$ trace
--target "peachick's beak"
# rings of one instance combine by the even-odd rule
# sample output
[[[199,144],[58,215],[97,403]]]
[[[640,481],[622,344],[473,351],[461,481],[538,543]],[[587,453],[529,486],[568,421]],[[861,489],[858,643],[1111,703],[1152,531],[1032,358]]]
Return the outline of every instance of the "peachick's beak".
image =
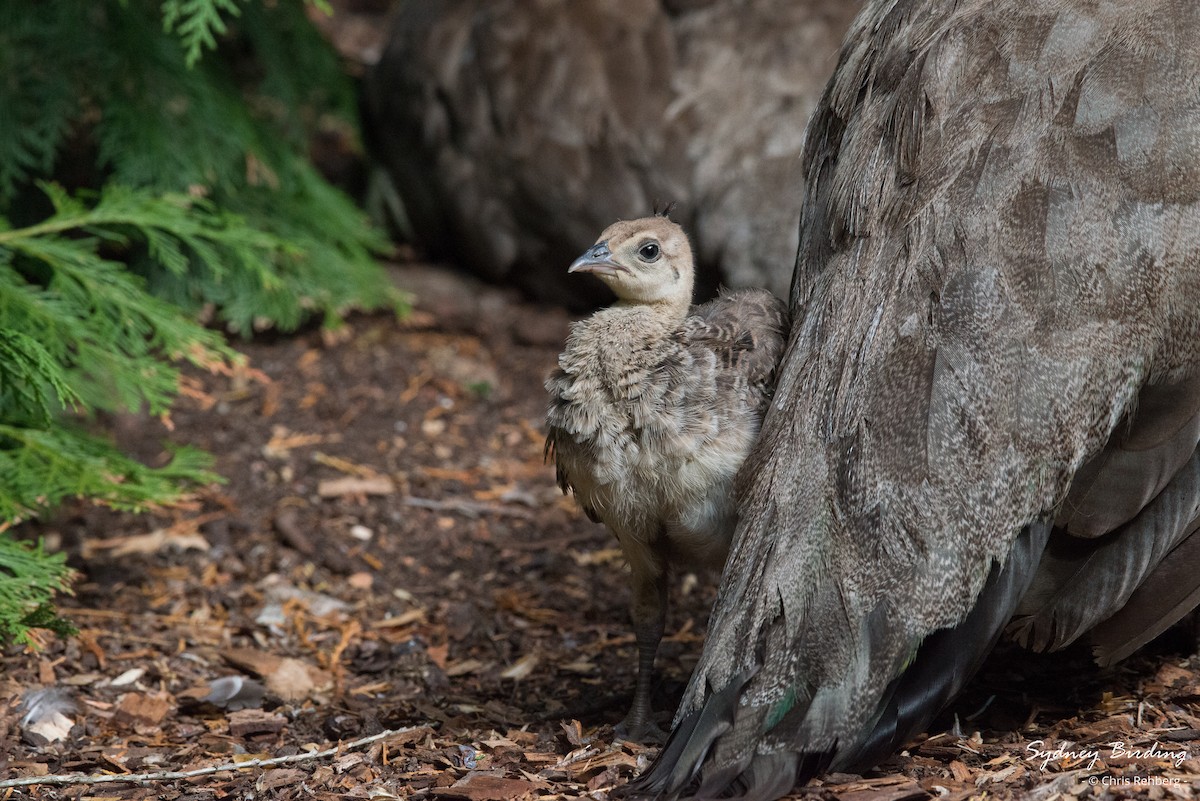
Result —
[[[612,254],[609,249],[607,240],[594,245],[572,263],[568,269],[568,273],[587,272],[602,276],[609,276],[614,275],[619,271],[629,272],[626,268],[612,260]]]

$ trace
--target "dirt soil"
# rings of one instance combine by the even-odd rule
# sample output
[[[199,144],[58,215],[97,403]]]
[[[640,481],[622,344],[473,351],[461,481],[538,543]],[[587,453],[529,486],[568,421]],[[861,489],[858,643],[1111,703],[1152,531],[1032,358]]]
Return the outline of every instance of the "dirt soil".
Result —
[[[623,564],[614,540],[559,493],[542,458],[543,381],[568,330],[565,315],[431,267],[395,267],[396,281],[420,294],[418,311],[406,321],[359,315],[338,338],[315,332],[242,345],[253,369],[234,376],[191,375],[191,395],[173,415],[174,433],[147,419],[109,420],[114,436],[149,460],[160,459],[165,438],[208,449],[228,483],[205,489],[181,507],[136,517],[79,505],[24,531],[66,551],[81,576],[62,610],[80,629],[79,637],[3,651],[0,679],[0,779],[76,774],[110,777],[172,771],[293,755],[297,760],[194,777],[65,786],[0,787],[0,799],[448,798],[472,801],[572,797],[604,798],[653,759],[655,747],[614,743],[612,726],[624,714],[633,689],[634,656]],[[927,736],[865,777],[833,774],[795,792],[796,797],[845,801],[950,798],[1192,797],[1200,792],[1200,667],[1189,632],[1179,631],[1111,671],[1094,669],[1083,651],[1038,658],[1004,647]],[[662,648],[655,703],[665,726],[701,647],[715,576],[677,580],[669,635]],[[38,688],[52,689],[37,714],[22,720],[21,697]],[[346,745],[388,730],[399,731],[369,743]],[[1032,756],[1061,747],[1079,755]],[[342,744],[333,755],[310,755]]]

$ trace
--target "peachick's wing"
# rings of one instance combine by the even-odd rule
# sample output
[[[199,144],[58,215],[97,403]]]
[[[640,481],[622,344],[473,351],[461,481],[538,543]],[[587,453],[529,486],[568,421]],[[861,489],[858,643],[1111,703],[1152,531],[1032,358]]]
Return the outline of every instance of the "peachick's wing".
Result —
[[[756,396],[752,406],[757,407],[769,398],[785,343],[789,319],[786,304],[765,290],[745,290],[736,292],[722,292],[719,297],[692,310],[692,315],[683,323],[682,336],[689,345],[712,350],[727,373],[726,382],[748,390]],[[757,409],[759,414],[765,412],[765,406]]]

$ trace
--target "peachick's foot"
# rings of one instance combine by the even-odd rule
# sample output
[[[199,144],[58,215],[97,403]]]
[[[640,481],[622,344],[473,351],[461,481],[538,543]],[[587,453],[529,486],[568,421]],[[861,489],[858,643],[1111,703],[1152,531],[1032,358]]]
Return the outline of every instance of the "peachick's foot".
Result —
[[[617,740],[663,745],[669,735],[654,722],[649,720],[636,721],[628,716],[614,727],[614,733]]]

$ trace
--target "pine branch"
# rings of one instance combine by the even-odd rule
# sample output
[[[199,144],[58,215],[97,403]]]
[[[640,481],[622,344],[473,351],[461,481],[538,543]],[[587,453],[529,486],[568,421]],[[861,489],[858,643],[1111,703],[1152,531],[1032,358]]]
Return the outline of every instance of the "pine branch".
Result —
[[[351,308],[404,308],[373,257],[387,245],[348,198],[328,185],[307,162],[307,146],[317,124],[332,112],[350,120],[354,114],[354,95],[334,52],[311,25],[300,2],[269,3],[258,0],[63,0],[52,3],[0,7],[0,69],[0,74],[21,75],[21,81],[0,81],[0,116],[19,124],[0,127],[0,214],[29,177],[48,177],[67,131],[96,148],[96,176],[152,194],[207,198],[212,210],[238,215],[244,228],[272,235],[286,247],[204,255],[202,242],[178,249],[149,230],[118,257],[144,278],[153,293],[191,311],[210,310],[232,330],[248,334],[267,325],[290,331],[315,315],[333,326]],[[37,199],[24,194],[8,213],[37,208]],[[198,55],[221,41],[232,46],[202,58]],[[38,131],[28,143],[16,131]]]
[[[34,175],[47,173],[53,166],[60,147],[82,109],[81,92],[72,77],[81,54],[89,52],[85,32],[88,26],[81,25],[77,10],[66,3],[41,4],[35,9],[23,3],[0,3],[0,77],[0,109],[0,180],[0,209],[14,199],[19,184]]]

